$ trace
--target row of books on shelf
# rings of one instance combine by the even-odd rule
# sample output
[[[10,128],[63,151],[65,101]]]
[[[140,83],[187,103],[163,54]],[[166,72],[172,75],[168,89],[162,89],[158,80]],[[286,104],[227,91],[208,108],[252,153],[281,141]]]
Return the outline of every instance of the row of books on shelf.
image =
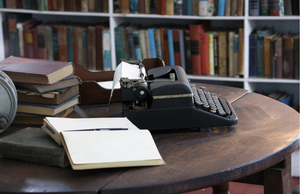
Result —
[[[249,15],[252,16],[284,16],[299,15],[299,0],[250,0],[249,3]]]
[[[27,58],[10,56],[0,62],[0,69],[10,77],[16,87],[18,100],[17,112],[14,120],[13,121],[14,124],[19,124],[42,125],[44,117],[66,117],[74,111],[76,105],[80,103],[79,85],[81,84],[80,78],[74,75],[74,65],[70,62],[53,61],[40,59],[31,59]]]
[[[21,9],[35,10],[44,11],[67,11],[88,12],[99,12],[108,13],[108,0],[0,0],[0,8]]]
[[[114,0],[114,13],[129,13],[150,14],[173,15],[186,15],[209,16],[243,16],[243,9],[244,4],[243,0]]]
[[[281,78],[290,79],[299,79],[299,34],[286,33],[274,32],[274,27],[262,27],[264,28],[255,29],[249,36],[249,77]]]
[[[214,29],[210,28],[210,21],[199,24],[184,26],[175,26],[171,25],[151,27],[142,27],[132,24],[122,24],[115,28],[115,38],[117,62],[121,59],[128,59],[139,60],[147,58],[160,58],[164,60],[166,65],[177,65],[183,67],[188,74],[199,75],[226,76],[235,77],[243,74],[243,55],[244,57],[243,47],[244,41],[243,36],[243,28],[235,29]]]
[[[48,23],[42,24],[41,21],[31,18],[30,14],[8,14],[8,19],[3,21],[3,26],[5,46],[5,55],[6,57],[11,55],[16,56],[32,58],[36,58],[71,62],[83,65],[86,69],[95,70],[111,70],[110,31],[107,24],[103,23],[99,24],[78,24],[66,22],[58,23]]]

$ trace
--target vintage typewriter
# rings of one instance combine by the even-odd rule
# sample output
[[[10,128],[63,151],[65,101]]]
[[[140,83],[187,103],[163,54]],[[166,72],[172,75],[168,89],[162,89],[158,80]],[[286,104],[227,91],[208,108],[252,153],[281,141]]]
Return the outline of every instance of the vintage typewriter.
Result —
[[[137,127],[152,130],[183,129],[197,128],[200,129],[208,129],[215,126],[230,126],[238,123],[238,118],[233,108],[227,99],[218,97],[216,93],[212,93],[205,91],[204,87],[197,88],[193,85],[190,84],[185,72],[184,69],[179,66],[163,66],[149,69],[146,76],[143,64],[141,62],[131,65],[137,65],[140,70],[140,79],[132,79],[125,77],[120,78],[121,92],[123,115],[132,121]]]

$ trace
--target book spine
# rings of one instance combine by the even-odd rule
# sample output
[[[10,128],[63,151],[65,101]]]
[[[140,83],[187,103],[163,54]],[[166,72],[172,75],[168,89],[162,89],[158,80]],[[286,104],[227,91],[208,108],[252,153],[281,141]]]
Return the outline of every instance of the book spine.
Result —
[[[179,41],[179,33],[178,29],[173,29],[172,32],[173,43],[174,55],[174,59],[175,65],[180,66],[181,66],[180,52]]]
[[[192,9],[193,13],[192,11],[193,14],[192,15],[198,16],[199,14],[199,0],[193,0],[192,4],[193,2],[193,7]]]
[[[127,27],[129,28],[126,28],[127,35],[128,47],[130,59],[135,60],[136,60],[135,48],[134,44],[133,33],[133,28],[131,27]]]
[[[202,16],[207,16],[208,14],[208,0],[199,0],[199,15]]]
[[[113,0],[113,7],[114,13],[121,13],[121,9],[120,2],[119,0]]]
[[[249,0],[249,15],[252,16],[257,16],[261,15],[259,13],[259,5],[260,7],[259,2],[259,0]]]
[[[260,77],[264,77],[265,74],[264,69],[264,41],[263,37],[258,37],[257,42],[257,61],[258,59],[257,66],[257,76]]]
[[[130,12],[129,5],[129,0],[121,0],[121,9],[122,13],[129,13]]]
[[[74,64],[74,57],[73,42],[73,28],[70,26],[68,26],[67,29],[67,58],[69,62],[73,62]]]
[[[239,41],[238,51],[239,55],[238,56],[238,75],[243,76],[244,74],[244,28],[239,28],[238,31],[239,39],[238,43]]]
[[[210,32],[209,34],[208,32],[209,46],[209,75],[213,76],[214,74],[215,76],[214,60],[214,39],[213,41],[214,36],[212,32]]]
[[[271,78],[271,40],[266,37],[264,39],[264,69],[265,77],[267,78]]]
[[[183,15],[183,6],[182,8],[183,4],[182,0],[174,0],[174,15]]]
[[[167,29],[168,36],[168,40],[169,54],[170,66],[175,66],[174,50],[173,37],[173,33],[172,31],[174,30],[170,29]]]
[[[161,38],[160,34],[160,30],[158,29],[154,29],[154,35],[156,50],[156,54],[157,58],[163,59],[162,54]]]
[[[235,76],[234,57],[234,34],[236,34],[232,31],[231,30],[228,34],[228,75],[229,77],[233,77]]]
[[[165,57],[164,55],[165,63],[168,65],[170,65],[170,61],[169,50],[168,37],[168,33],[167,29],[164,28],[162,31],[163,37],[162,35],[163,39],[164,51]]]
[[[81,12],[88,12],[88,0],[81,0]]]
[[[283,55],[283,65],[282,63],[283,71],[283,78],[293,79],[294,77],[294,58],[293,54],[294,50],[294,41],[293,37],[289,37],[285,35],[282,39],[283,43],[283,51],[282,49]]]
[[[215,75],[219,75],[219,65],[218,52],[219,54],[218,47],[218,33],[216,32],[213,33],[213,37],[214,53],[214,71]]]
[[[4,48],[5,54],[5,58],[9,57],[10,55],[10,45],[9,30],[8,20],[4,20],[2,23],[3,34]]]
[[[231,0],[225,0],[225,10],[224,15],[226,16],[230,16],[231,6]]]
[[[199,31],[199,27],[196,25],[191,25],[189,26],[190,36],[191,60],[192,74],[197,75],[201,75],[201,69],[200,52]]]
[[[218,0],[208,0],[207,15],[208,16],[213,16],[214,12],[214,10],[215,2],[213,2]]]
[[[53,56],[54,60],[59,60],[59,55],[58,51],[59,52],[58,48],[58,44],[57,31],[56,27],[52,27],[52,34],[53,50]]]
[[[270,0],[269,4],[270,2],[270,16],[279,16],[279,0]]]
[[[67,42],[66,31],[66,27],[56,27],[57,31],[57,35],[58,49],[59,57],[59,61],[67,61],[68,57],[67,50]]]
[[[130,12],[131,13],[138,13],[138,0],[129,0]]]
[[[174,15],[174,0],[166,0],[166,15]]]
[[[37,28],[33,28],[32,30],[33,44],[34,58],[40,58],[39,56],[38,41],[38,35]]]
[[[220,16],[224,16],[225,14],[225,8],[226,0],[219,0],[218,3],[218,10],[217,8],[218,12],[217,15]]]
[[[88,41],[87,50],[87,57],[88,55],[87,62],[87,66],[89,70],[96,70],[96,27],[94,26],[88,26],[87,29],[87,43]]]
[[[79,64],[78,55],[78,29],[77,27],[73,27],[73,50],[74,64]],[[102,36],[101,37],[102,39]]]
[[[282,71],[282,61],[283,63],[282,58],[282,37],[279,37],[275,40],[274,45],[274,50],[275,66],[275,77],[278,78],[283,78]]]
[[[239,60],[239,34],[235,34],[234,37],[234,62],[233,60],[234,66],[234,76],[238,75],[239,73],[238,74]]]
[[[287,16],[292,15],[291,0],[284,0],[284,8],[285,12],[284,10],[285,14],[283,15]]]
[[[103,55],[101,53],[103,53],[102,44],[102,32],[104,27],[99,25],[97,26],[96,27],[96,53],[100,53],[100,54],[96,54],[96,69],[99,70],[103,70]],[[116,49],[121,50],[123,52],[122,44],[122,40],[121,39],[119,43],[115,42],[116,44]],[[123,55],[120,57],[118,57],[120,51],[117,51],[116,53],[118,58],[117,58],[116,62],[118,63],[120,60],[121,59],[125,58],[124,57]],[[116,34],[115,32],[115,39],[117,39],[117,36],[120,36],[120,32],[119,30]],[[119,46],[120,44],[122,46]],[[117,45],[118,43],[119,45]]]
[[[161,0],[161,7],[160,5],[161,11],[161,15],[166,15],[166,8],[167,0]]]
[[[179,42],[180,56],[180,60],[181,66],[184,70],[186,69],[185,58],[185,52],[184,37],[184,31],[185,30],[181,29],[179,31]]]
[[[62,168],[69,166],[68,161],[68,159],[63,148],[61,149],[56,149],[53,152],[53,148],[50,148],[37,146],[25,144],[26,145],[21,146],[16,143],[15,144],[11,143],[4,142],[0,142],[1,150],[0,148],[0,153],[1,157],[20,160],[22,161],[31,162],[35,163],[48,165],[53,166],[64,167]],[[14,152],[10,151],[14,149]]]
[[[18,34],[16,26],[17,22],[17,15],[15,14],[8,14],[8,24],[9,30],[10,48],[11,54],[9,55],[17,56],[18,58],[19,54],[19,45]]]
[[[46,35],[47,39],[46,37],[47,47],[47,52],[48,60],[54,60],[53,53],[53,48],[52,33],[52,28],[51,26],[47,26],[45,27],[46,33]]]
[[[253,34],[249,36],[249,48],[250,46],[249,51],[249,77],[257,77],[257,36],[254,34]]]
[[[103,69],[106,70],[111,70],[111,54],[110,37],[110,30],[104,29],[103,32]]]
[[[208,37],[208,33],[201,33],[200,36],[200,43],[201,59],[201,74],[204,75],[209,75],[209,48]]]
[[[141,14],[145,14],[145,0],[138,0],[138,13]]]
[[[47,53],[46,36],[45,26],[39,26],[37,27],[38,37],[38,46],[39,54],[39,58],[44,59],[48,59]]]
[[[150,0],[150,14],[156,14],[157,13],[156,8],[156,0]]]
[[[185,70],[187,74],[192,74],[191,61],[191,52],[190,37],[190,33],[189,29],[184,29],[185,45],[185,50],[186,68]]]
[[[230,16],[238,16],[238,0],[232,0],[231,5]]]
[[[155,43],[154,34],[154,30],[153,28],[149,28],[148,31],[149,44],[150,48],[151,58],[156,58],[156,52]]]
[[[138,30],[134,30],[133,33],[133,37],[134,47],[136,59],[141,61],[143,60],[142,56],[141,47],[139,39],[139,32]]]
[[[219,49],[219,57],[218,55],[219,61],[219,75],[222,76],[227,76],[227,32],[224,32],[220,31],[218,35],[219,39],[218,40],[219,45],[218,51]]]

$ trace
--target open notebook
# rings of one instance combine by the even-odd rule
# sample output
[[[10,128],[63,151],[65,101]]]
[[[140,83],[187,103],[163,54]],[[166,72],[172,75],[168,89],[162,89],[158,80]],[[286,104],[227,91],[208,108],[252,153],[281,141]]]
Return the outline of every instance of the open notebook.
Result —
[[[61,118],[45,117],[42,128],[52,137],[58,142],[61,142],[66,151],[72,167],[75,170],[79,170],[101,168],[125,167],[138,166],[149,166],[164,165],[165,163],[160,154],[157,148],[150,132],[146,129],[140,130],[125,117],[117,118]]]

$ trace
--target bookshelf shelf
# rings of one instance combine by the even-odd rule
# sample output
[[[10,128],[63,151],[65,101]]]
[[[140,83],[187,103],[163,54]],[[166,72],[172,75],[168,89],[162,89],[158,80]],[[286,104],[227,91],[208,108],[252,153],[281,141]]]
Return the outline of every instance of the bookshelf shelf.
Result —
[[[113,8],[113,0],[108,0],[109,6],[108,13],[57,11],[44,11],[20,9],[14,9],[0,8],[0,19],[3,21],[8,13],[25,13],[32,14],[34,18],[47,22],[52,21],[62,21],[69,20],[73,22],[94,23],[105,21],[109,23],[111,37],[116,37],[115,36],[114,28],[123,23],[134,23],[146,25],[165,24],[169,23],[182,24],[194,24],[209,20],[213,28],[218,28],[222,27],[235,28],[244,27],[244,57],[243,78],[229,77],[205,76],[187,75],[189,79],[199,82],[211,82],[216,84],[235,85],[252,91],[261,90],[268,88],[283,88],[287,91],[294,94],[295,96],[294,100],[296,105],[299,105],[299,80],[285,79],[279,79],[257,78],[249,77],[249,35],[254,29],[266,26],[269,27],[274,26],[276,32],[280,32],[285,33],[290,32],[299,34],[299,30],[300,16],[249,16],[249,1],[244,1],[244,16],[206,16],[184,15],[171,15],[149,14],[137,14],[129,13],[125,14],[119,13],[114,13]],[[113,68],[117,66],[115,39],[111,38],[111,63]],[[3,39],[1,38],[0,41],[0,60],[4,59],[4,50]],[[2,25],[0,28],[0,38],[3,37]]]

